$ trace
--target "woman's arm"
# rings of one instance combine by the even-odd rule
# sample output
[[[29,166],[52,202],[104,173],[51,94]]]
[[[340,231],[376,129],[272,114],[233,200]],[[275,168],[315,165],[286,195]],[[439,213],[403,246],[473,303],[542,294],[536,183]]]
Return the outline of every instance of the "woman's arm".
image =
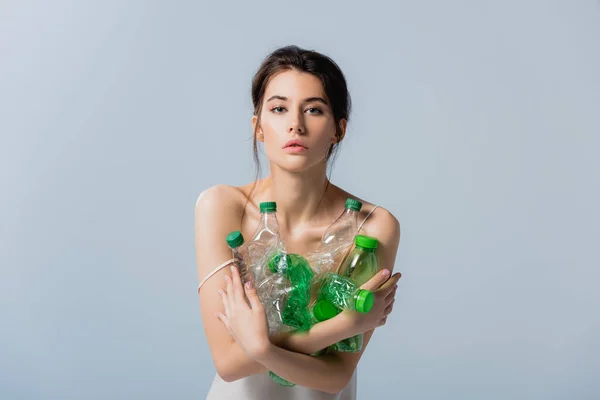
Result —
[[[271,337],[271,342],[278,347],[291,351],[308,355],[313,354],[334,344],[352,335],[353,330],[349,320],[339,313],[336,317],[320,322],[312,326],[310,330],[302,332],[298,331],[277,333]]]
[[[308,359],[302,355],[287,352],[274,346],[267,347],[263,353],[256,356],[257,360],[267,368],[283,378],[300,385],[317,389],[332,393],[337,393],[347,385],[374,332],[366,318],[372,313],[378,313],[377,307],[383,307],[381,298],[388,298],[394,295],[396,285],[402,274],[397,273],[381,286],[373,279],[366,283],[362,288],[373,290],[376,297],[374,308],[370,313],[362,314],[350,311],[345,311],[338,315],[341,324],[352,327],[358,331],[353,333],[364,332],[363,345],[361,351],[356,353],[342,352],[329,352],[325,355]],[[379,244],[377,252],[378,262],[381,269],[393,270],[400,239],[400,225],[396,218],[385,209],[378,209],[365,226],[366,233],[379,239]],[[393,310],[393,299],[385,308],[384,316],[376,326],[383,326],[387,320],[387,315]]]
[[[339,314],[341,324],[351,327],[344,338],[353,336],[360,333],[368,326],[369,331],[365,333],[363,347],[361,353],[349,353],[331,352],[315,357],[307,357],[306,355],[290,352],[272,345],[268,345],[261,351],[251,356],[267,368],[283,378],[296,384],[330,393],[337,393],[346,387],[352,376],[362,353],[373,332],[371,328],[375,319],[377,319],[377,326],[382,326],[392,309],[393,297],[395,293],[395,286],[401,274],[397,274],[388,279],[379,275],[368,282],[362,287],[374,291],[376,299],[374,308],[367,314],[360,314],[353,311],[345,311]]]
[[[332,354],[328,353],[315,357],[289,351],[278,347],[274,345],[271,345],[260,354],[256,356],[256,360],[267,368],[283,378],[298,385],[334,394],[342,390],[348,383],[353,373],[354,369],[340,357],[336,354]]]
[[[215,267],[232,256],[231,251],[224,240],[229,232],[239,229],[239,222],[241,217],[240,194],[235,188],[224,185],[218,185],[203,191],[196,202],[195,213],[195,240],[196,258],[199,282],[203,280]],[[222,301],[217,291],[225,288],[224,276],[230,273],[228,268],[223,268],[204,283],[199,292],[199,300],[204,330],[217,373],[226,381],[232,381],[241,377],[264,372],[265,368],[254,361],[247,358],[237,346],[227,330],[214,315],[219,312],[224,312]]]
[[[329,343],[325,345],[316,345],[310,341],[313,336],[309,336],[309,334],[291,334],[280,339],[285,344],[298,349],[296,350],[288,350],[279,343],[275,342],[273,347],[280,347],[290,353],[308,356],[337,342],[351,336],[353,331],[344,327],[344,325],[349,325],[349,320],[342,318],[341,319],[324,321],[325,322],[333,321],[333,324],[325,328],[318,335],[323,337],[318,339],[323,343]],[[239,344],[232,339],[227,348],[222,350],[218,359],[218,365],[217,370],[222,379],[229,382],[237,380],[255,374],[266,372],[267,368],[259,362],[249,357],[239,345]],[[231,338],[228,332],[227,337]],[[316,325],[313,329],[322,323]],[[217,365],[217,359],[214,364]],[[297,369],[302,367],[296,366]]]
[[[255,360],[286,380],[307,387],[331,393],[337,393],[348,384],[358,361],[348,362],[338,355],[330,354],[314,357],[288,351],[275,346],[269,341],[266,314],[255,290],[248,282],[243,289],[237,268],[231,266],[232,278],[226,277],[227,286],[225,291],[220,291],[226,314],[218,313],[219,318],[242,350],[249,358]],[[396,283],[399,278],[399,273],[390,279],[384,273],[379,273],[363,286],[374,290],[375,298],[374,306],[368,314],[362,314],[347,310],[340,314],[356,322],[347,326],[353,326],[356,331],[350,331],[349,337],[383,324],[392,307]],[[375,290],[383,280],[387,280],[379,289]]]
[[[310,360],[299,363],[293,363],[298,357],[288,354],[292,351],[280,352],[272,347],[276,346],[288,351],[279,343],[266,343],[254,354],[250,355],[234,340],[231,344],[227,353],[222,359],[221,377],[227,381],[233,381],[254,374],[267,371],[260,359],[269,364],[269,368],[279,375],[284,373],[293,382],[308,379],[317,385],[316,389],[328,391],[328,388],[339,389],[338,383],[345,386],[352,375],[356,363],[339,363],[340,359],[330,354],[319,357],[324,363],[315,364]],[[391,304],[395,291],[394,287],[401,274],[397,274],[389,280],[385,274],[379,274],[361,287],[373,291],[377,300],[374,308],[369,314],[360,314],[350,311],[344,311],[334,318],[317,324],[308,333],[295,333],[283,335],[280,340],[291,347],[296,345],[299,350],[294,352],[300,355],[310,355],[339,341],[375,327],[383,325],[382,318],[391,312]],[[327,365],[329,382],[325,382],[325,388],[319,383],[320,365]],[[281,369],[281,364],[292,363]],[[309,341],[314,340],[319,343],[313,343]],[[309,368],[307,375],[305,368]]]

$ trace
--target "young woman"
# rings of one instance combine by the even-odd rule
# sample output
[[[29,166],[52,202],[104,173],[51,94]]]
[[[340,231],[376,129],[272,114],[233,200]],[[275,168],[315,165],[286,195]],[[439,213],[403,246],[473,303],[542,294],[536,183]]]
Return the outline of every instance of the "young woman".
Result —
[[[270,165],[269,176],[241,187],[218,185],[201,192],[196,205],[195,226],[200,305],[206,335],[217,372],[207,399],[356,399],[356,367],[375,328],[382,326],[391,311],[400,274],[391,275],[400,238],[400,226],[396,218],[384,208],[376,206],[330,183],[326,173],[328,164],[345,135],[350,109],[350,98],[343,73],[329,57],[293,46],[288,46],[275,51],[266,58],[254,78],[252,85],[254,145],[254,156],[258,163],[257,142],[262,142]],[[238,272],[226,260],[231,259],[231,251],[225,241],[226,234],[239,229],[246,238],[252,237],[260,217],[259,202],[275,200],[282,239],[289,253],[306,254],[317,247],[325,230],[340,214],[348,196],[363,201],[359,232],[380,239],[377,254],[381,271],[362,287],[375,292],[375,305],[368,314],[345,311],[329,320],[316,324],[309,332],[284,334],[269,338],[265,313],[253,287],[243,287]],[[319,357],[310,355],[343,339],[365,332],[363,350],[358,353],[327,352]],[[271,380],[268,370],[298,385],[294,387],[281,386]],[[244,292],[251,303],[245,301]]]

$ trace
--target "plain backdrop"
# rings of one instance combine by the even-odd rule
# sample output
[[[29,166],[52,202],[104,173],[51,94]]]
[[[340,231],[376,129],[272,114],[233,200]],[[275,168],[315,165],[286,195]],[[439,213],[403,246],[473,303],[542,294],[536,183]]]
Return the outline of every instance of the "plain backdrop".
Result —
[[[220,182],[239,186],[252,180],[250,82],[262,59],[275,48],[293,43],[331,55],[346,74],[354,105],[347,136],[332,174],[332,181],[355,194],[389,209],[401,222],[402,236],[395,269],[403,272],[395,308],[386,326],[378,330],[359,365],[359,399],[600,399],[599,291],[600,117],[600,3],[596,1],[371,1],[362,5],[346,2],[52,1],[1,0],[0,15],[0,399],[202,399],[215,374],[199,311],[193,237],[194,204],[201,191]]]

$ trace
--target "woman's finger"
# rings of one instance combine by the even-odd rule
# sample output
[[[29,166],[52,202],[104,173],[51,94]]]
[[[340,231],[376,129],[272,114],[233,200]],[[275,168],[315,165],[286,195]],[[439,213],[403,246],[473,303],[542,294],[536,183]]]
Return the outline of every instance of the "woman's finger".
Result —
[[[227,275],[225,275],[226,285],[226,295],[228,300],[229,308],[229,316],[230,316],[234,313],[235,313],[236,306],[235,299],[233,294],[233,290],[231,277]]]
[[[245,286],[245,292],[251,307],[253,311],[256,311],[261,312],[263,309],[263,307],[258,296],[255,288],[249,280],[244,286]]]
[[[386,283],[385,285],[384,285],[380,288],[377,290],[383,292],[385,296],[396,290],[398,281],[402,277],[401,273],[398,272],[393,275],[390,278]]]
[[[230,333],[231,333],[231,331],[229,325],[229,321],[227,317],[221,313],[219,312],[218,311],[215,315],[225,326]]]
[[[381,319],[378,325],[378,327],[380,327],[386,324],[387,320],[387,317],[385,317]]]
[[[233,294],[237,302],[238,306],[244,304],[245,304],[244,291],[238,269],[235,265],[231,265],[231,270],[232,276]]]
[[[392,312],[395,299],[384,309],[384,314],[386,317]]]
[[[361,289],[365,289],[367,290],[374,291],[378,290],[386,284],[389,280],[390,274],[389,270],[386,269],[379,272],[375,275],[368,281],[361,286]]]
[[[393,289],[393,290],[388,293],[385,297],[385,303],[386,305],[390,303],[395,297],[397,286],[397,284]]]
[[[225,315],[229,316],[230,315],[229,308],[229,304],[228,299],[224,291],[220,289],[219,288],[218,293],[221,297],[224,307],[225,311]]]

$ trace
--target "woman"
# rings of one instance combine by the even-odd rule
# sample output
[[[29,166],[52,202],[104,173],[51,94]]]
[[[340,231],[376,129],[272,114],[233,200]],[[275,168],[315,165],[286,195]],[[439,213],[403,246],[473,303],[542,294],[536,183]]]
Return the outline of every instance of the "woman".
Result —
[[[290,46],[276,50],[267,57],[254,77],[252,86],[254,145],[254,155],[258,163],[257,142],[262,142],[270,164],[270,173],[266,178],[241,187],[218,185],[203,191],[196,204],[195,223],[198,274],[201,283],[198,289],[203,323],[217,373],[208,396],[211,399],[356,399],[356,366],[375,328],[385,324],[387,316],[391,311],[400,274],[391,275],[400,237],[400,227],[396,218],[386,210],[369,203],[330,183],[326,173],[328,163],[345,135],[350,108],[350,98],[343,73],[331,59],[316,52]],[[317,324],[307,333],[292,333],[269,339],[265,314],[253,287],[243,287],[236,269],[224,261],[231,258],[231,252],[224,239],[229,232],[239,229],[246,238],[252,237],[260,217],[259,202],[276,200],[281,236],[289,253],[306,254],[317,247],[325,230],[340,214],[348,196],[363,201],[360,233],[379,238],[378,259],[381,271],[362,287],[375,292],[375,305],[368,314],[345,311],[331,319]],[[338,341],[365,331],[363,350],[358,353],[328,352],[320,356],[310,355]],[[278,385],[269,378],[268,370],[298,385],[290,388]],[[244,291],[251,303],[244,301]]]

